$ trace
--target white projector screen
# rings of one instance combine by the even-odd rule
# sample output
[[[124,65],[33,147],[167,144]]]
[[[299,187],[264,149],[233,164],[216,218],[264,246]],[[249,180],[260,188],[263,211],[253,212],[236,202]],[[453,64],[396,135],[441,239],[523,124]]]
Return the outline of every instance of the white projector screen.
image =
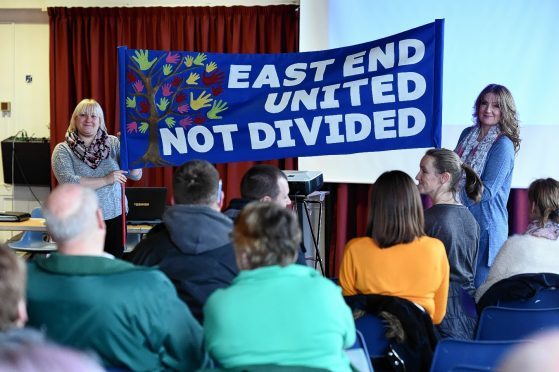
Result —
[[[351,45],[373,40],[401,32],[433,21],[438,18],[445,18],[445,29],[443,75],[443,113],[442,146],[454,150],[460,132],[467,126],[472,125],[472,107],[479,92],[490,82],[507,86],[514,96],[521,123],[520,134],[522,142],[516,158],[512,187],[525,189],[535,178],[546,177],[559,178],[559,164],[554,153],[559,135],[559,116],[557,112],[559,97],[559,43],[557,39],[559,32],[559,0],[540,0],[533,2],[522,0],[474,0],[466,2],[431,0],[301,0],[300,51],[319,50]],[[400,169],[415,177],[424,148],[337,156],[327,156],[299,158],[299,170],[322,170],[326,182],[371,183],[385,170]]]

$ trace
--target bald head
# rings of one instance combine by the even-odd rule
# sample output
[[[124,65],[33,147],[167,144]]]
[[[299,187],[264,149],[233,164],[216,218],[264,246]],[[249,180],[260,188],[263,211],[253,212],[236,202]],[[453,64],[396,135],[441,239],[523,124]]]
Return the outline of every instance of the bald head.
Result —
[[[93,190],[76,184],[63,184],[54,189],[47,199],[43,207],[43,212],[46,219],[47,229],[59,246],[59,250],[63,251],[67,243],[72,243],[74,246],[77,240],[80,244],[86,242],[88,246],[97,246],[99,239],[99,212],[97,196]],[[104,239],[104,224],[102,224],[102,235],[101,244]]]

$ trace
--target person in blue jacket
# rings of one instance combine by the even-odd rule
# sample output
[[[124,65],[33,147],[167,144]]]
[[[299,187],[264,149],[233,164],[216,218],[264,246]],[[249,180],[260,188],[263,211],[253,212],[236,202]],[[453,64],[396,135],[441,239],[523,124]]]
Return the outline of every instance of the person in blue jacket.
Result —
[[[500,248],[508,236],[508,220],[507,203],[510,191],[515,155],[518,151],[520,146],[519,125],[515,102],[511,93],[506,87],[496,84],[490,84],[481,91],[475,102],[473,115],[474,125],[465,129],[460,136],[455,152],[460,156],[461,160],[470,166],[480,177],[485,187],[480,202],[475,202],[468,198],[462,186],[460,195],[461,202],[468,207],[480,226],[480,240],[476,270],[475,283],[476,289],[484,282],[488,274],[490,267]]]

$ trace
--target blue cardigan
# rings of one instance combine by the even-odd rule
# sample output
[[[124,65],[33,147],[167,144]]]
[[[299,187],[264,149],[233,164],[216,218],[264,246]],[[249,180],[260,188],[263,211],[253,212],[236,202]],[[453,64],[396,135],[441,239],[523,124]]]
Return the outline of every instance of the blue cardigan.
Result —
[[[489,151],[484,169],[480,177],[484,186],[482,197],[479,203],[475,203],[467,197],[464,188],[460,192],[461,202],[468,207],[480,226],[480,233],[479,256],[488,250],[488,259],[487,266],[491,266],[499,250],[508,237],[508,217],[507,204],[510,191],[515,155],[513,143],[507,136],[503,135],[493,143]],[[476,126],[472,126],[465,129],[460,135],[459,144],[472,128]]]

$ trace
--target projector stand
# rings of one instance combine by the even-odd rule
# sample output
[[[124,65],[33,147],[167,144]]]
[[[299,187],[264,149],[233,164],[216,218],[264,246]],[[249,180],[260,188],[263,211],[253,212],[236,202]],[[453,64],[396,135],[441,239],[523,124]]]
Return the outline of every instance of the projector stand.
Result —
[[[309,228],[315,253],[314,258],[310,258],[314,263],[314,268],[317,269],[318,264],[321,272],[324,277],[325,273],[323,263],[319,248],[323,203],[323,198],[316,200],[310,199],[306,196],[302,195],[291,195],[294,200],[295,210],[300,219],[300,223],[302,234],[302,238],[304,238],[303,216],[299,214],[298,205],[301,204],[303,208]],[[318,204],[318,221],[317,232],[315,233],[309,210],[310,205]]]

